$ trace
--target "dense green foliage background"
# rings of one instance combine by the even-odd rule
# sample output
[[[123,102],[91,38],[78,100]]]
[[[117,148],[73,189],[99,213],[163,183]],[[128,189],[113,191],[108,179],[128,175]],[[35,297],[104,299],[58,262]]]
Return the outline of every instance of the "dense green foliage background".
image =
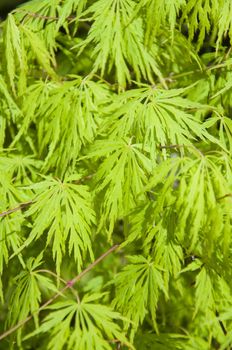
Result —
[[[0,22],[0,313],[0,349],[50,349],[103,350],[118,349],[161,350],[174,349],[195,350],[232,349],[232,242],[231,238],[232,202],[232,120],[231,116],[232,66],[231,52],[232,34],[232,1],[226,0],[32,0],[17,8]],[[109,254],[99,262],[95,260],[104,253]],[[90,263],[89,271],[79,275]],[[75,283],[69,282],[76,277]]]

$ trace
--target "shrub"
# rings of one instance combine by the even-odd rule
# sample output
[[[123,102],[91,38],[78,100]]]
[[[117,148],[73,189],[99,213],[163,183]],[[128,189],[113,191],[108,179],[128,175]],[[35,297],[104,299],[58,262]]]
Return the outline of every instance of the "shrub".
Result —
[[[33,0],[12,11],[0,25],[0,96],[0,330],[0,349],[68,349],[87,350],[130,349],[149,350],[182,349],[186,350],[229,349],[232,342],[232,271],[231,254],[232,184],[231,53],[232,33],[231,2],[227,0]]]

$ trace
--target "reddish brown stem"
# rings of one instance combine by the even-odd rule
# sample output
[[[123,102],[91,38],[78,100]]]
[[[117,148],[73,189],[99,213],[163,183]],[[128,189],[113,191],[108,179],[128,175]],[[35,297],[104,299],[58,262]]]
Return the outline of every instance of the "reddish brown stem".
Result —
[[[32,201],[25,202],[18,205],[17,207],[9,209],[5,211],[0,213],[0,217],[3,217],[20,210],[34,203],[34,200],[30,200]],[[77,184],[81,184],[83,182],[87,180],[89,180],[95,175],[93,174],[89,174],[91,175],[84,176],[78,180],[73,182],[73,183]]]
[[[33,202],[34,201],[29,201],[27,202],[26,202],[19,204],[20,205],[16,207],[5,211],[1,213],[0,212],[0,217],[3,217],[10,214],[22,209],[32,204]]]
[[[232,193],[228,193],[222,196],[217,198],[217,200],[221,200],[229,197],[232,197]]]
[[[120,246],[117,244],[113,246],[99,257],[84,270],[78,275],[71,280],[62,288],[51,298],[42,305],[41,306],[41,307],[26,318],[17,324],[0,335],[0,340],[4,339],[5,338],[14,332],[25,324],[30,320],[32,319],[33,315],[37,314],[42,310],[46,308],[49,305],[68,289],[70,288],[78,281],[87,273],[110,254],[118,248]]]
[[[52,16],[47,16],[39,14],[40,13],[29,12],[23,9],[17,9],[16,12],[25,12],[26,17],[27,16],[30,16],[36,18],[38,18],[46,20],[54,20],[56,21],[60,19],[60,17]],[[75,19],[77,17],[73,16],[68,16],[70,17],[66,17],[66,20],[70,21]]]

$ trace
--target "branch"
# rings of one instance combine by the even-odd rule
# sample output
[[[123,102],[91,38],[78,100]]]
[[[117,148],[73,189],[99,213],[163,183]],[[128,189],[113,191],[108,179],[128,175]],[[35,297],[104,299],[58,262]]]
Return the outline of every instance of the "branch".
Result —
[[[38,269],[40,270],[35,270],[34,273],[47,273],[55,277],[56,277],[56,279],[61,281],[66,285],[68,282],[61,277],[59,276],[55,273],[49,270],[45,269]],[[76,290],[72,287],[70,288],[76,298],[77,298],[78,302],[80,302],[80,300],[77,290]]]
[[[35,202],[31,200],[31,201],[26,202],[19,204],[20,205],[16,207],[5,211],[1,213],[0,212],[0,217],[3,217],[10,214],[22,209],[34,203]]]
[[[36,200],[30,200],[32,201],[25,202],[18,205],[17,207],[13,208],[10,209],[0,213],[0,217],[3,217],[20,210],[36,202],[34,201]],[[73,183],[77,184],[81,184],[83,182],[87,180],[89,180],[96,174],[89,174],[91,175],[84,176],[78,180],[73,182]]]
[[[44,303],[41,307],[26,318],[5,332],[0,335],[0,340],[4,339],[5,338],[27,323],[30,319],[31,320],[34,315],[39,313],[40,311],[44,309],[60,296],[62,294],[67,290],[69,289],[85,275],[110,254],[118,248],[120,246],[117,244],[113,246],[99,257],[84,270],[78,275],[71,280],[67,282],[67,284],[57,292],[54,296]]]
[[[48,16],[42,15],[38,13],[33,12],[29,12],[23,9],[18,9],[14,12],[24,12],[26,16],[35,17],[33,18],[38,18],[46,20],[54,20],[56,21],[60,19],[60,17],[52,16]],[[73,16],[70,16],[64,19],[71,21],[69,20],[73,20],[77,17]]]
[[[13,12],[24,12],[26,16],[35,17],[33,18],[38,18],[46,20],[60,21],[60,17],[56,16],[50,16],[42,15],[39,13],[34,12],[30,12],[24,9],[17,9]],[[65,20],[70,21],[76,20],[77,16],[69,16],[65,18]],[[78,18],[79,23],[80,22],[84,22],[89,21],[92,19],[90,18],[83,18],[85,19]]]
[[[217,200],[221,200],[227,198],[228,197],[232,197],[232,193],[228,193],[222,196],[217,198]]]
[[[78,180],[72,182],[75,184],[80,184],[85,181],[88,180],[90,180],[94,177],[95,173],[91,174],[84,176]]]

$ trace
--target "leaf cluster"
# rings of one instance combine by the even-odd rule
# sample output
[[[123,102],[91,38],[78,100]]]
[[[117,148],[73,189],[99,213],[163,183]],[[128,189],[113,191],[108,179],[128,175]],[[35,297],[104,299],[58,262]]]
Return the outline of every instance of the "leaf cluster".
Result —
[[[223,350],[232,347],[232,259],[232,119],[231,114],[232,68],[231,47],[232,39],[231,0],[32,0],[12,11],[0,25],[0,175],[0,348],[21,349],[74,349],[83,350],[106,349],[150,349]],[[94,260],[115,244],[120,246],[106,259]],[[89,264],[88,274],[81,272]]]

